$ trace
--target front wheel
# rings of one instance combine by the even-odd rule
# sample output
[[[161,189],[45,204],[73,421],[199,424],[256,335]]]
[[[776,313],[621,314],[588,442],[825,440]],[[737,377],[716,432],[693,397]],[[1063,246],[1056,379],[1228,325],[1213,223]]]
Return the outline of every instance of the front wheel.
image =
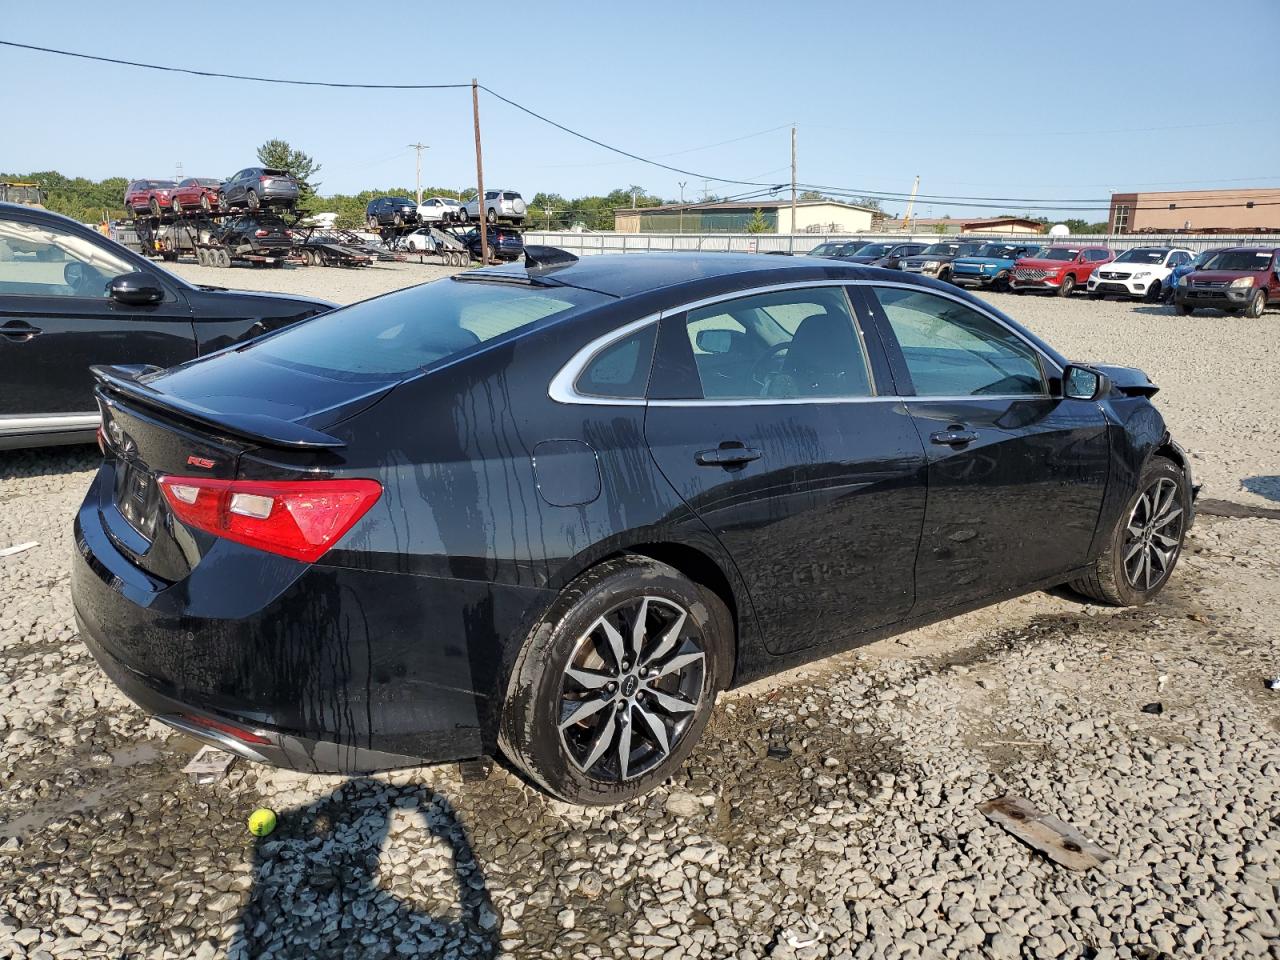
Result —
[[[203,194],[200,199],[200,208],[206,214],[211,212],[212,204],[208,195],[207,194]]]
[[[721,600],[668,565],[629,555],[603,562],[567,586],[518,654],[508,686],[498,740],[506,756],[536,783],[566,801],[581,804],[615,804],[643,794],[674,773],[693,749],[711,715],[715,699],[732,669],[732,620]]]
[[[466,209],[462,209],[459,213],[458,218],[460,223],[465,224],[469,222],[469,214]]]
[[[1062,281],[1056,294],[1061,297],[1068,297],[1073,293],[1076,286],[1076,281],[1074,275],[1068,274]]]
[[[1145,299],[1147,303],[1159,303],[1163,298],[1163,285],[1158,279],[1149,286]]]
[[[1094,600],[1116,606],[1142,605],[1155,597],[1169,580],[1181,553],[1191,509],[1191,492],[1181,467],[1165,457],[1155,455],[1142,471],[1137,490],[1129,500],[1106,545],[1087,576],[1071,583],[1073,589]]]
[[[1266,306],[1266,295],[1264,291],[1258,289],[1254,294],[1249,303],[1245,313],[1248,318],[1260,318],[1264,313]]]
[[[183,211],[180,200],[176,197],[173,197],[171,204],[171,211],[175,217],[181,216]]]

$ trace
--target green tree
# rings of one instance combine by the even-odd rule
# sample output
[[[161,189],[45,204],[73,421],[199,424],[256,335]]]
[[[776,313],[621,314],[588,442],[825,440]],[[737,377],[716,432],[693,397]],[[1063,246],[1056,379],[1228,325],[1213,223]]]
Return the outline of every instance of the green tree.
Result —
[[[299,150],[293,149],[287,141],[272,138],[257,148],[257,157],[262,166],[286,170],[300,182],[300,206],[309,207],[320,185],[314,178],[322,168],[313,158]]]
[[[746,225],[745,229],[747,233],[754,234],[759,234],[768,232],[769,228],[768,223],[759,207],[753,211],[751,218]]]

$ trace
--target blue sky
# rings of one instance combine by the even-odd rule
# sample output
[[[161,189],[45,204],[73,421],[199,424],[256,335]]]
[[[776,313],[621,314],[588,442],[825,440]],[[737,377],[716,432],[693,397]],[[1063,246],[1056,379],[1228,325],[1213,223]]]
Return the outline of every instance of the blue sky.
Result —
[[[63,0],[36,18],[8,17],[0,38],[129,59],[235,73],[389,83],[481,82],[559,122],[636,153],[705,175],[782,183],[789,178],[789,123],[799,126],[799,180],[858,189],[907,193],[917,173],[925,194],[1054,200],[1106,198],[1112,190],[1280,186],[1280,87],[1277,83],[1280,0],[1236,0],[1225,19],[1201,2],[1017,3],[702,2],[471,4],[312,2],[247,11],[240,27],[226,8]],[[256,145],[271,137],[284,138],[322,162],[322,193],[414,183],[414,140],[431,145],[423,156],[423,182],[454,186],[475,183],[470,91],[336,91],[172,75],[0,47],[1,88],[29,93],[28,109],[12,112],[0,148],[0,170],[56,169],[71,176],[171,176],[180,160],[186,175],[225,176],[252,162]],[[609,154],[482,95],[486,185],[577,196],[635,183],[666,197],[700,197],[703,182]],[[916,216],[996,213],[925,200]],[[724,196],[752,188],[711,182],[708,189]]]

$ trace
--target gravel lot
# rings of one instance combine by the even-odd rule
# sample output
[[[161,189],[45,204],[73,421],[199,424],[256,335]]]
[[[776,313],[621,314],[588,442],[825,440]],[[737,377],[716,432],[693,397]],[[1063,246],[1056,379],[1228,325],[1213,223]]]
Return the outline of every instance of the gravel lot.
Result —
[[[637,804],[586,811],[545,799],[502,769],[438,767],[361,780],[302,776],[236,762],[225,781],[197,787],[180,772],[195,744],[147,720],[105,680],[76,638],[67,585],[71,517],[95,465],[94,449],[0,453],[0,547],[37,540],[38,546],[0,562],[0,956],[31,957],[665,957],[1280,957],[1280,696],[1262,683],[1280,672],[1280,455],[1276,318],[1177,317],[1160,308],[994,295],[993,300],[1074,357],[1143,366],[1164,388],[1157,401],[1217,501],[1196,526],[1174,581],[1155,605],[1131,611],[1092,608],[1065,592],[1034,594],[789,673],[724,697],[701,746],[676,780]],[[314,294],[343,302],[439,276],[441,268],[400,263],[358,271],[177,268],[202,282]],[[1111,851],[1115,859],[1084,873],[1056,866],[980,816],[977,804],[1008,792],[1025,797]],[[280,828],[263,840],[248,835],[244,817],[264,804],[280,812]]]

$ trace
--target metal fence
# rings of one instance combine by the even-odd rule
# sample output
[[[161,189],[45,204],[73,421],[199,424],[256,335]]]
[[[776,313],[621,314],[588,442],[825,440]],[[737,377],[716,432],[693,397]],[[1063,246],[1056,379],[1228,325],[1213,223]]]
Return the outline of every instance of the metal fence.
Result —
[[[1042,242],[1062,245],[1083,244],[1107,246],[1118,251],[1142,246],[1175,246],[1198,252],[1204,249],[1233,246],[1280,246],[1280,238],[1259,235],[1195,234],[1086,235],[1059,237],[1018,234],[1006,237],[971,234],[940,234],[929,232],[910,234],[807,234],[789,235],[767,234],[625,234],[609,232],[581,233],[531,230],[524,233],[524,243],[555,246],[580,256],[586,255],[680,251],[782,253],[804,254],[821,243],[831,241],[897,242],[986,241]]]

